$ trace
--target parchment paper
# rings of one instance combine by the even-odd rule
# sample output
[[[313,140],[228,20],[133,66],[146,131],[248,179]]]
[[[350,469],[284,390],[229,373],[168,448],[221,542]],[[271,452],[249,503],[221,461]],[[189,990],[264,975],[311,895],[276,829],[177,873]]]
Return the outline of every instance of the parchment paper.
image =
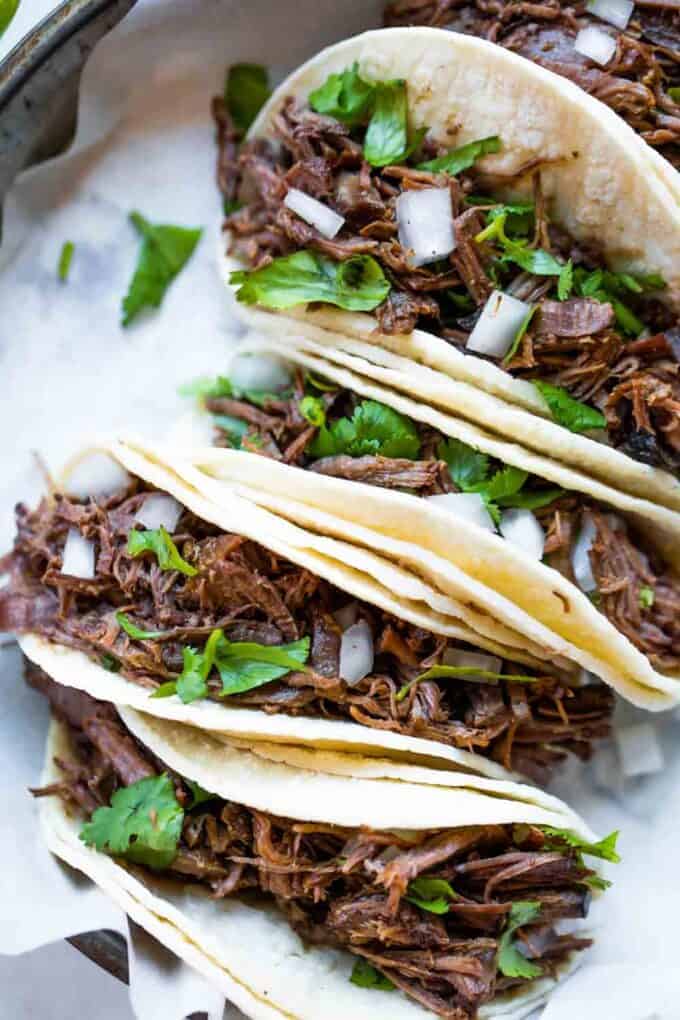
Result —
[[[210,96],[221,88],[225,66],[237,60],[258,60],[281,74],[328,42],[378,24],[380,3],[357,0],[252,0],[248,4],[216,0],[142,0],[134,11],[99,47],[84,74],[77,144],[70,154],[23,176],[6,205],[4,246],[0,252],[0,426],[0,549],[11,542],[14,502],[36,499],[43,479],[30,452],[36,450],[52,468],[92,434],[122,425],[162,436],[182,410],[176,386],[198,375],[219,373],[239,333],[214,265],[220,203],[213,182],[214,149],[208,109]],[[677,961],[680,890],[677,873],[680,719],[643,716],[621,705],[618,722],[624,727],[650,718],[663,747],[665,771],[624,782],[614,743],[591,765],[572,762],[553,786],[603,834],[620,827],[623,859],[607,899],[607,923],[587,964],[546,1009],[543,1020],[679,1020],[680,988]],[[0,953],[17,954],[67,935],[103,927],[126,932],[126,920],[94,888],[52,860],[39,843],[34,804],[25,789],[39,778],[45,722],[45,706],[21,684],[18,651],[10,647],[0,650],[0,784],[3,798]],[[126,331],[118,327],[120,304],[135,263],[138,241],[126,218],[133,208],[155,221],[206,227],[204,236],[189,266],[172,286],[161,309]],[[142,1020],[175,1020],[197,1009],[218,1017],[221,1007],[212,990],[143,935],[134,933],[131,957],[132,1005]],[[60,249],[66,239],[77,244],[69,283],[61,284],[55,275]]]

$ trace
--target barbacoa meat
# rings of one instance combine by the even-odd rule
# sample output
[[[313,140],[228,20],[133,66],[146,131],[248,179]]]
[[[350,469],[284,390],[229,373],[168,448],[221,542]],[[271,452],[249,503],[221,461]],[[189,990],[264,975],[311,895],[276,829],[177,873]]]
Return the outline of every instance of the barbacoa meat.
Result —
[[[107,805],[116,790],[133,782],[128,766],[130,746],[143,766],[136,770],[143,775],[170,774],[185,814],[179,847],[167,874],[209,889],[214,897],[225,898],[248,890],[272,899],[305,942],[343,949],[367,961],[401,990],[440,1017],[450,1020],[476,1020],[479,1007],[506,989],[526,983],[523,979],[506,978],[498,970],[498,943],[514,902],[527,901],[541,904],[540,916],[515,934],[522,951],[549,977],[574,953],[589,947],[590,940],[556,932],[555,924],[587,916],[590,898],[588,881],[593,876],[573,849],[556,852],[543,846],[546,838],[539,828],[490,825],[464,829],[400,834],[295,821],[215,798],[191,810],[188,785],[172,773],[127,731],[113,709],[74,690],[66,707],[60,687],[32,667],[30,681],[49,698],[54,713],[69,725],[77,762],[57,762],[63,774],[59,783],[33,792],[39,796],[57,795],[89,819],[98,806]],[[440,917],[409,902],[409,883],[422,876],[447,880],[457,892],[449,914]],[[102,748],[92,740],[92,723],[109,720],[114,738]]]
[[[130,488],[101,502],[78,503],[60,495],[42,502],[34,512],[21,505],[16,512],[18,533],[10,564],[10,583],[0,592],[0,630],[16,617],[13,603],[29,588],[50,597],[51,615],[39,614],[26,628],[52,641],[79,650],[153,693],[158,686],[180,676],[185,646],[202,647],[216,627],[232,640],[279,644],[308,636],[311,640],[309,668],[229,698],[229,705],[258,708],[266,712],[349,720],[373,728],[428,739],[481,754],[542,781],[567,752],[588,758],[594,741],[608,734],[613,697],[605,686],[573,687],[556,675],[536,673],[535,683],[501,681],[493,687],[470,680],[411,682],[460,643],[442,638],[361,602],[356,607],[356,617],[366,621],[374,637],[375,669],[356,685],[340,678],[340,630],[334,615],[347,607],[348,597],[333,585],[241,536],[224,534],[185,511],[172,538],[183,557],[199,571],[194,577],[160,569],[153,554],[132,558],[126,546],[135,515],[149,490],[137,481]],[[66,534],[75,522],[96,547],[96,578],[85,582],[60,573]],[[132,639],[117,620],[119,610],[144,631],[161,632],[158,638]],[[112,738],[110,720],[98,722],[91,741],[103,752]],[[527,666],[505,662],[503,673],[527,675]],[[219,700],[221,687],[216,673],[209,681],[209,696]],[[410,683],[407,693],[398,701],[397,694]]]
[[[655,146],[676,167],[680,167],[680,107],[668,91],[680,84],[680,12],[675,4],[664,2],[638,3],[626,30],[622,33],[588,12],[585,1],[569,4],[556,0],[527,3],[504,0],[393,0],[386,5],[385,22],[387,26],[424,25],[444,28],[489,39],[569,79],[620,114],[650,145]],[[613,60],[604,68],[580,54],[573,46],[577,31],[590,24],[617,37],[618,45]]]

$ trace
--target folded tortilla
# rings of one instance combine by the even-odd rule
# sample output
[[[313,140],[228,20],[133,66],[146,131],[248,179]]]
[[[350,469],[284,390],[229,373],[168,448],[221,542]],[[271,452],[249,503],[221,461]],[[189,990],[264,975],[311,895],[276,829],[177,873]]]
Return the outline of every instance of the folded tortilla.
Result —
[[[270,899],[234,896],[212,899],[200,884],[184,882],[180,876],[127,863],[85,845],[80,838],[82,817],[55,795],[41,799],[41,823],[47,845],[54,854],[89,877],[133,919],[204,976],[250,1018],[312,1020],[320,1015],[371,1019],[385,1011],[397,1018],[433,1017],[432,1013],[398,990],[387,994],[349,982],[355,957],[344,950],[309,944],[298,936]],[[590,843],[595,839],[585,823],[560,801],[525,787],[379,761],[368,762],[351,755],[305,753],[303,761],[283,749],[254,746],[249,751],[188,727],[148,717],[128,709],[121,711],[121,719],[133,736],[174,774],[199,785],[204,791],[253,810],[308,823],[421,833],[427,830],[508,825],[547,826],[571,832],[577,839]],[[584,951],[574,952],[549,976],[541,977],[510,990],[479,1009],[478,1020],[519,1020],[547,999],[554,988],[579,962]],[[78,761],[67,725],[53,720],[48,743],[44,784],[58,783],[64,776],[56,762]]]
[[[367,33],[327,49],[295,72],[276,90],[249,131],[249,139],[265,138],[288,96],[304,100],[330,76],[356,63],[366,80],[406,80],[412,128],[426,127],[442,143],[454,124],[456,145],[490,136],[500,137],[503,149],[482,162],[485,172],[509,176],[533,160],[544,161],[540,180],[552,220],[579,242],[594,243],[609,267],[618,271],[661,274],[667,285],[658,297],[676,311],[680,306],[680,213],[678,176],[616,114],[570,82],[502,48],[474,37],[428,28],[394,29]],[[545,401],[531,382],[512,376],[490,361],[458,350],[446,341],[418,328],[404,336],[378,333],[373,315],[345,311],[323,304],[300,306],[278,313],[239,303],[238,310],[245,320],[279,337],[298,333],[303,343],[311,325],[331,334],[323,341],[317,332],[315,340],[383,367],[387,352],[434,370],[440,377],[431,380],[437,405],[501,436],[509,435],[539,455],[548,456],[622,491],[680,511],[680,481],[666,470],[643,463],[589,435],[571,432],[554,421]],[[225,279],[243,264],[221,254]],[[513,184],[511,198],[527,193]],[[411,393],[407,379],[401,391]]]

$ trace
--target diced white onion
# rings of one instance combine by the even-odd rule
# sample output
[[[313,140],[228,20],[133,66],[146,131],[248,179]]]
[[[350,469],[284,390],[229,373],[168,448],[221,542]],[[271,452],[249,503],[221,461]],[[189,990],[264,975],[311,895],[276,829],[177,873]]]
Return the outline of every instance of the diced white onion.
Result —
[[[590,550],[596,537],[597,531],[593,519],[589,516],[584,519],[582,527],[571,553],[571,563],[575,578],[579,587],[585,592],[594,591],[597,587],[597,583],[592,571],[589,555]]]
[[[325,204],[297,189],[290,188],[284,200],[284,204],[310,225],[317,229],[325,237],[332,240],[344,225],[345,219]]]
[[[656,773],[662,770],[664,765],[664,758],[662,749],[654,726],[648,722],[641,723],[615,730],[615,738],[619,753],[622,771],[625,776],[629,778]]]
[[[344,631],[356,623],[358,614],[358,603],[352,602],[336,611],[333,616],[339,627]]]
[[[595,26],[589,26],[580,30],[577,35],[574,44],[575,49],[582,54],[602,66],[607,65],[616,52],[617,43],[615,37]]]
[[[344,633],[341,640],[339,669],[340,677],[351,685],[357,684],[372,671],[374,662],[374,646],[372,634],[369,625],[364,619],[350,626]]]
[[[78,499],[99,498],[105,497],[127,487],[130,483],[130,477],[120,464],[104,453],[94,453],[83,458],[69,471],[65,486],[66,493]]]
[[[94,542],[83,537],[77,529],[71,527],[68,532],[63,554],[62,574],[86,580],[92,580],[95,576],[95,549]]]
[[[152,493],[147,496],[135,515],[135,521],[142,524],[145,529],[156,530],[162,526],[168,533],[172,534],[183,511],[182,505],[170,495],[159,493]]]
[[[429,501],[447,510],[456,516],[475,524],[480,527],[490,531],[495,531],[495,525],[481,496],[477,493],[447,493],[427,497]]]
[[[242,390],[262,390],[275,392],[285,389],[291,382],[292,374],[288,363],[282,358],[275,355],[261,354],[242,354],[234,357],[229,363],[229,378],[234,388]]]
[[[531,305],[500,291],[494,291],[489,298],[466,344],[467,350],[500,359],[506,355],[531,309]]]
[[[587,7],[588,12],[621,29],[626,29],[633,13],[635,4],[632,0],[589,0]]]
[[[442,664],[458,667],[470,668],[472,670],[481,670],[489,672],[498,673],[502,672],[502,659],[499,657],[485,654],[466,651],[453,648],[448,648],[444,653],[442,659]]]
[[[427,188],[422,190],[411,190],[403,192],[397,199],[396,208],[400,244],[405,249],[412,252],[408,260],[413,267],[419,267],[436,261],[449,255],[456,247],[456,241],[450,190],[446,188]]]
[[[532,558],[540,561],[543,556],[545,544],[545,534],[541,525],[532,511],[524,508],[512,508],[505,511],[502,515],[499,527],[500,532],[507,541],[516,546]]]

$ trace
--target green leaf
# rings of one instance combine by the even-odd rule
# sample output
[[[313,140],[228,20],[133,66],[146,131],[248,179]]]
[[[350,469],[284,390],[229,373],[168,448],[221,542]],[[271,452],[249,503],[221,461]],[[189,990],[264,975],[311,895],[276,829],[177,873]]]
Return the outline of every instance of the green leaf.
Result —
[[[477,491],[482,495],[486,502],[501,503],[507,499],[516,495],[525,484],[529,476],[528,472],[524,471],[513,466],[506,466],[494,474],[492,478],[474,487],[472,491]]]
[[[524,318],[519,328],[511,346],[503,360],[504,366],[510,363],[514,357],[538,308],[538,305],[532,305]]]
[[[635,313],[616,297],[609,295],[608,300],[612,305],[617,323],[624,332],[635,337],[639,336],[644,329],[644,324],[635,314]]]
[[[363,147],[364,156],[368,163],[377,168],[401,162],[407,157],[409,150],[407,88],[403,79],[380,83],[375,86],[375,95],[372,115],[365,135]]]
[[[232,65],[228,71],[225,92],[225,100],[228,110],[237,129],[245,134],[271,93],[269,85],[267,69],[261,65],[246,63]]]
[[[400,702],[404,700],[413,686],[427,680],[438,679],[460,678],[473,682],[494,684],[504,681],[515,683],[538,683],[539,677],[527,675],[504,674],[482,669],[477,667],[467,666],[435,665],[400,688],[395,697],[396,702]]]
[[[636,337],[644,330],[644,324],[638,317],[624,302],[621,298],[631,294],[638,295],[652,291],[662,289],[666,286],[664,279],[659,274],[637,275],[626,273],[617,273],[607,270],[597,270],[590,272],[580,268],[574,271],[575,286],[581,296],[594,298],[602,303],[611,303],[618,326],[627,334]]]
[[[2,36],[8,27],[18,9],[20,4],[20,0],[0,0],[0,36]]]
[[[350,126],[365,122],[368,117],[375,95],[376,86],[361,79],[357,62],[352,67],[340,73],[330,75],[322,86],[310,93],[309,102],[312,109],[321,114],[332,117]]]
[[[336,392],[340,389],[339,384],[320,378],[309,371],[305,373],[305,384],[310,386],[320,392]]]
[[[62,282],[66,282],[68,278],[75,249],[75,244],[71,241],[66,241],[62,247],[58,264],[58,277]]]
[[[119,672],[122,664],[112,654],[105,653],[100,657],[100,662],[104,669],[110,672],[115,673]]]
[[[165,774],[144,779],[114,793],[109,807],[98,808],[81,830],[80,839],[87,845],[115,856],[122,856],[133,862],[158,870],[168,868],[175,859],[185,814],[176,799],[172,780]]]
[[[595,409],[572,398],[566,390],[543,381],[534,381],[534,385],[543,397],[547,404],[554,420],[559,424],[573,432],[578,433],[594,429],[606,428],[606,417]]]
[[[367,961],[360,958],[355,962],[350,979],[351,983],[363,988],[386,991],[394,990],[395,986],[390,980],[375,968]]]
[[[518,265],[524,270],[535,275],[560,277],[565,270],[565,264],[559,261],[549,253],[541,249],[529,249],[518,242],[507,239],[503,242],[503,253],[500,258],[500,262],[511,262]]]
[[[531,510],[535,510],[549,505],[561,497],[565,494],[565,490],[556,487],[548,489],[521,491],[503,498],[500,504],[505,508],[522,508]]]
[[[351,419],[344,417],[320,429],[309,448],[310,455],[315,458],[346,454],[350,456],[379,455],[392,458],[417,459],[420,449],[420,441],[417,428],[409,418],[378,402],[366,400],[356,407]]]
[[[533,203],[512,203],[492,207],[487,213],[487,222],[491,223],[496,219],[502,216],[504,221],[504,232],[510,237],[526,237],[533,232],[535,221],[535,207]]]
[[[183,669],[176,683],[176,692],[184,704],[188,704],[205,697],[208,692],[207,680],[216,660],[217,651],[224,639],[222,629],[214,629],[210,635],[205,645],[203,652],[199,652],[194,648],[186,646],[183,650]]]
[[[641,609],[650,609],[654,605],[655,599],[655,591],[652,587],[644,586],[639,589],[639,604]]]
[[[409,883],[406,899],[423,910],[440,915],[448,913],[450,902],[459,897],[448,881],[436,878],[420,877]]]
[[[215,663],[222,681],[221,696],[229,696],[253,689],[280,678],[292,671],[303,671],[309,656],[310,644],[309,636],[289,644],[278,646],[265,646],[253,642],[239,643],[232,643],[223,637],[216,652]]]
[[[541,908],[540,902],[534,901],[518,901],[512,904],[506,927],[499,940],[498,963],[498,968],[504,976],[514,978],[534,979],[542,974],[542,968],[527,959],[520,952],[513,937],[515,932],[520,928],[535,921],[539,916]]]
[[[185,780],[186,784],[190,789],[192,796],[192,800],[188,807],[189,811],[196,807],[213,799],[217,799],[217,795],[209,792],[204,789],[196,782],[189,780]]]
[[[150,696],[152,698],[163,698],[173,696],[177,693],[177,686],[176,681],[169,681],[160,685]]]
[[[472,166],[478,159],[488,154],[500,152],[502,146],[499,136],[490,136],[485,138],[468,143],[440,157],[417,165],[416,169],[436,173],[446,173],[452,175],[456,175]]]
[[[674,86],[667,89],[669,95],[675,103],[680,103],[680,87]]]
[[[573,287],[573,281],[574,269],[572,260],[570,259],[563,267],[559,277],[558,284],[557,293],[559,301],[564,301],[568,299],[571,294]]]
[[[199,571],[182,558],[175,544],[165,528],[161,525],[158,529],[141,531],[134,529],[129,532],[127,548],[128,554],[134,558],[145,553],[151,553],[156,556],[159,567],[163,570],[176,570],[189,577],[195,576]]]
[[[474,490],[476,486],[486,481],[489,471],[489,460],[487,455],[476,450],[459,440],[451,438],[440,443],[437,449],[437,457],[447,463],[453,481],[464,493]]]
[[[213,415],[213,424],[225,433],[233,448],[240,449],[242,444],[242,440],[249,431],[250,425],[246,421],[231,416],[223,415]]]
[[[150,640],[164,637],[169,632],[158,630],[144,630],[135,625],[124,612],[118,611],[115,615],[116,620],[122,629],[132,638],[136,640]]]
[[[302,416],[312,425],[318,427],[324,426],[326,422],[326,412],[324,403],[322,399],[311,396],[306,396],[298,403],[298,408]]]
[[[276,259],[262,268],[250,271],[237,271],[231,274],[230,282],[239,286],[236,295],[240,303],[262,305],[268,308],[284,310],[310,301],[331,304],[350,311],[371,311],[383,302],[390,291],[390,285],[377,261],[368,255],[355,256],[343,262],[336,262],[304,250]]]
[[[202,235],[202,229],[191,229],[170,225],[153,225],[137,212],[133,212],[129,217],[143,239],[137,267],[122,305],[123,314],[122,325],[127,327],[144,308],[159,308],[169,286],[185,265],[193,253]]]
[[[580,854],[593,857],[614,863],[618,863],[622,860],[616,850],[617,841],[620,834],[619,831],[614,831],[602,840],[596,843],[588,843],[576,834],[569,830],[545,826],[540,826],[546,836],[550,837],[547,842],[549,849],[563,852],[570,848],[578,850]]]

